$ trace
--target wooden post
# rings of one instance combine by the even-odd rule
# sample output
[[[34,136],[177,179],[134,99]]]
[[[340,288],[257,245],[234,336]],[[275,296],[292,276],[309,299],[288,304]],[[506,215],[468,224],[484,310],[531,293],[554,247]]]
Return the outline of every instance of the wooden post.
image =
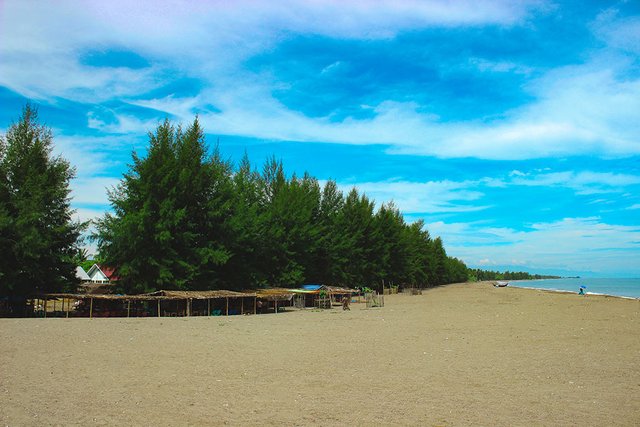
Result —
[[[70,306],[70,300],[68,300],[67,303],[67,305],[66,318],[69,318]]]
[[[190,305],[191,301],[191,300],[189,297],[186,301],[186,315],[187,317],[191,315]]]
[[[210,302],[210,298],[208,298],[207,301],[207,315],[209,316],[211,315]]]
[[[257,296],[254,296],[254,315],[257,314]]]
[[[241,315],[245,314],[244,313],[244,297],[241,297]]]
[[[278,308],[277,295],[274,300],[275,306],[275,313],[278,313]]]
[[[44,318],[48,317],[47,316],[47,301],[49,300],[45,299],[44,302]]]
[[[90,319],[92,318],[93,306],[93,298],[90,298]]]
[[[227,315],[228,317],[229,311],[229,298],[227,297],[225,298],[226,302],[226,310],[225,315]]]
[[[158,299],[157,302],[157,311],[158,317],[161,317],[161,310],[160,312],[161,308],[160,299]]]
[[[130,315],[131,301],[132,300],[128,300],[127,309],[127,316],[129,319]]]

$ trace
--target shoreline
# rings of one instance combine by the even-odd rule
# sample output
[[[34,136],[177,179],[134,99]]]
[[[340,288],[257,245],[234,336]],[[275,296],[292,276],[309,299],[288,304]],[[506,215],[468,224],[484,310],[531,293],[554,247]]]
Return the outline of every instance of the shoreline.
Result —
[[[513,289],[519,289],[532,290],[546,292],[564,294],[569,294],[579,296],[578,292],[559,289],[538,288],[534,287],[517,286],[510,283],[508,287],[510,287]],[[591,292],[586,292],[584,296],[593,296],[611,298],[618,298],[628,300],[640,300],[640,297],[633,297],[601,293]]]
[[[525,280],[521,280],[509,281],[509,287],[523,289],[524,289],[553,292],[556,293],[565,293],[579,295],[578,292],[565,289],[550,288],[546,288],[531,286],[522,286],[518,284],[524,283],[528,284],[531,282],[535,282],[539,280],[563,280],[561,279],[537,279],[529,281]],[[601,296],[613,298],[618,298],[636,300],[640,300],[640,296],[636,297],[632,296],[611,294],[603,292],[593,292],[587,291],[585,295],[592,296]],[[494,283],[497,281],[487,281],[490,283]],[[480,281],[475,283],[481,283]]]

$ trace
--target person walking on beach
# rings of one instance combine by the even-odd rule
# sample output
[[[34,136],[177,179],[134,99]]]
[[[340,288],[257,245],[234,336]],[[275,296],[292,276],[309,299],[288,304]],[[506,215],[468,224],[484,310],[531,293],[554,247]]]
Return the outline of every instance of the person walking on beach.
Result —
[[[345,310],[349,310],[350,312],[350,306],[349,308],[350,301],[350,297],[346,297],[345,295],[342,300],[343,311]]]

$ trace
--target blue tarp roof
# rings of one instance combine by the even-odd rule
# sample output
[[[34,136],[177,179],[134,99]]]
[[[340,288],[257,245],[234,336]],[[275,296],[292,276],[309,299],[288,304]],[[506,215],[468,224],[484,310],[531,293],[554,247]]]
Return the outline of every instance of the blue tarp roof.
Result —
[[[319,289],[322,288],[323,285],[319,284],[306,284],[301,286],[301,289],[310,290],[314,291]]]

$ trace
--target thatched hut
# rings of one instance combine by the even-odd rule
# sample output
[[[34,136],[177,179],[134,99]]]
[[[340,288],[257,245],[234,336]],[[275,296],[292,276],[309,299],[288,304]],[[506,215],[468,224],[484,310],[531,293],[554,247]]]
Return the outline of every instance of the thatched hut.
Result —
[[[343,298],[351,298],[354,293],[358,292],[351,289],[325,285],[315,284],[306,284],[299,288],[290,290],[296,294],[296,305],[300,307],[331,308],[331,306],[341,304]]]
[[[161,297],[165,303],[165,315],[176,316],[230,315],[257,313],[256,293],[238,292],[223,290],[191,291],[180,291],[162,290],[153,293],[145,294],[150,296]]]
[[[257,298],[257,312],[264,313],[268,312],[272,310],[276,313],[280,310],[284,309],[284,307],[291,307],[293,304],[293,298],[294,294],[291,289],[283,288],[270,288],[266,289],[260,289],[255,291]]]
[[[255,314],[257,307],[255,293],[244,293],[220,290],[212,291],[172,291],[162,290],[153,293],[134,295],[93,294],[52,294],[40,295],[32,298],[35,316],[76,317],[140,317],[155,316],[159,317],[224,315],[243,314]]]

